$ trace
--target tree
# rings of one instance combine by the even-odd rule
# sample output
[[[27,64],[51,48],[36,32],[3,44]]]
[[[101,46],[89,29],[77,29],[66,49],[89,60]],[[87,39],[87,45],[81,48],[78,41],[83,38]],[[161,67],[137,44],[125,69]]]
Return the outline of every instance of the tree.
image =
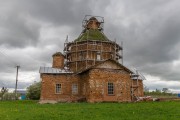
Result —
[[[30,85],[27,89],[27,93],[26,97],[33,100],[39,100],[40,99],[41,87],[41,82],[35,82],[34,84]]]
[[[156,89],[155,91],[156,93],[160,93],[162,92],[158,89]]]
[[[3,86],[0,92],[0,99],[3,100],[3,98],[4,94],[8,92],[8,89],[4,87]]]
[[[164,88],[162,89],[163,93],[167,93],[168,92],[168,88]]]

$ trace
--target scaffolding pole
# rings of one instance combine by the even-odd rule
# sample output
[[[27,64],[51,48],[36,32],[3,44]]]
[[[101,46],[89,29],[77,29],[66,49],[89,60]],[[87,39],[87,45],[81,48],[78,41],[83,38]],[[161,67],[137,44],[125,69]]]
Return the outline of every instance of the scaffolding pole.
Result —
[[[77,59],[78,61],[77,54],[77,40],[76,43],[76,72],[77,70]]]

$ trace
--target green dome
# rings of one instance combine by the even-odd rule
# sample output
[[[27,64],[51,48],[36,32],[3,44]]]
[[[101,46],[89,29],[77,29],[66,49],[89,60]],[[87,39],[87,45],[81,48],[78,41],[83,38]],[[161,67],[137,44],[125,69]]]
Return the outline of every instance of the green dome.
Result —
[[[75,42],[79,42],[89,40],[105,41],[109,41],[108,38],[103,34],[105,33],[103,33],[97,29],[90,29],[88,30],[84,30],[86,31],[82,33],[75,41]]]

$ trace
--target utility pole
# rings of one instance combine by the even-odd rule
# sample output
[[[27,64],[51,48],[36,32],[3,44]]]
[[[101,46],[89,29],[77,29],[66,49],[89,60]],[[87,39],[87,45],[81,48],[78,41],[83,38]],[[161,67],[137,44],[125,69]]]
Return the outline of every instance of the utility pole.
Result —
[[[122,59],[121,57],[122,61],[122,66],[123,64],[123,58],[124,60],[123,55],[123,41],[121,41],[121,46],[122,48],[121,53]]]
[[[18,76],[18,71],[20,67],[21,66],[16,66],[17,71],[16,75],[16,79],[15,92],[15,100],[17,100],[17,88]]]

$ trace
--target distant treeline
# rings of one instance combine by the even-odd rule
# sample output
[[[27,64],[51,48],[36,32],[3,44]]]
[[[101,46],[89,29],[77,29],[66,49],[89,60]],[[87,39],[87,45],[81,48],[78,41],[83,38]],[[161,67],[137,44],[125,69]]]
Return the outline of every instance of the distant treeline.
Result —
[[[147,96],[161,97],[177,97],[179,95],[176,93],[168,93],[157,91],[154,91],[150,92],[144,92],[144,95]]]

